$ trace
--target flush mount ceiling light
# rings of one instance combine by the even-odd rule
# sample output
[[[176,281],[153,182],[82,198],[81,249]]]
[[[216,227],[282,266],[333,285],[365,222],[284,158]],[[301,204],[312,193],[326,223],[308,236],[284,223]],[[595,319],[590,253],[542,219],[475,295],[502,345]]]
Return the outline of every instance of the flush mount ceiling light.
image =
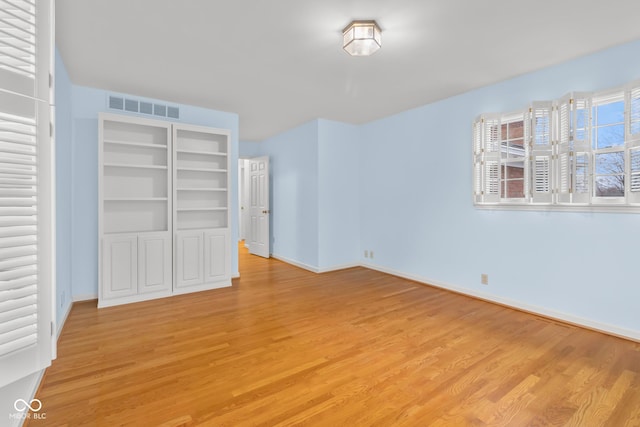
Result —
[[[361,20],[351,22],[343,31],[343,47],[346,52],[353,56],[369,56],[376,52],[381,46],[381,31],[375,20]]]

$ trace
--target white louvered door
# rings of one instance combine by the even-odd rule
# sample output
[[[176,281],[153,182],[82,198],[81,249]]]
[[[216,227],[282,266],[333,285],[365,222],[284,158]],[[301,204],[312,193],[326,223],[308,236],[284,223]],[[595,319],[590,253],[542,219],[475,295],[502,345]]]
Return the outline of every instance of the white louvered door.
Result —
[[[531,153],[530,157],[531,165],[531,196],[534,203],[552,203],[552,151],[553,147],[552,130],[552,102],[534,102],[531,107],[530,111],[531,119]]]
[[[640,81],[636,81],[627,93],[626,106],[627,111],[626,122],[626,133],[625,137],[627,154],[627,174],[628,180],[626,192],[628,203],[640,203]]]
[[[50,67],[52,19],[50,1],[20,0],[0,0],[0,387],[49,366],[52,355],[52,346],[53,240],[53,161],[49,115],[50,109],[49,71]]]

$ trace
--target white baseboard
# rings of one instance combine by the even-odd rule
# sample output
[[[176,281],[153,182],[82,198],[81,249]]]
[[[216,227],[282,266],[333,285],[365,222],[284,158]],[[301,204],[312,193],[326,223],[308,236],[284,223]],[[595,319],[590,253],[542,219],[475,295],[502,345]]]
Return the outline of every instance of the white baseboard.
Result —
[[[358,263],[350,263],[321,268],[296,261],[280,255],[275,254],[271,254],[272,258],[279,260],[298,267],[315,273],[323,273],[342,270],[350,268],[362,266]]]
[[[320,268],[318,269],[318,273],[323,273],[337,271],[362,266],[361,264],[357,263],[347,263],[349,264],[344,264],[332,266],[330,267]]]
[[[515,309],[578,326],[615,336],[640,342],[640,331],[632,330],[600,322],[545,308],[484,293],[442,282],[411,274],[404,273],[399,271],[371,264],[362,264],[363,267],[378,271],[395,276],[415,281],[426,285],[435,287],[494,303],[510,307]]]
[[[272,253],[271,256],[273,258],[284,262],[295,266],[315,273],[319,273],[320,272],[318,268],[304,263],[299,262],[277,254]]]
[[[235,272],[231,277],[232,279],[236,279],[240,278],[240,274],[239,272]]]
[[[93,300],[97,300],[98,298],[98,294],[85,294],[83,295],[74,295],[73,298],[73,302],[79,302]]]
[[[59,339],[61,333],[64,325],[69,315],[73,305],[73,301],[71,301],[68,305],[66,310],[61,320],[57,326],[57,332],[56,339]]]

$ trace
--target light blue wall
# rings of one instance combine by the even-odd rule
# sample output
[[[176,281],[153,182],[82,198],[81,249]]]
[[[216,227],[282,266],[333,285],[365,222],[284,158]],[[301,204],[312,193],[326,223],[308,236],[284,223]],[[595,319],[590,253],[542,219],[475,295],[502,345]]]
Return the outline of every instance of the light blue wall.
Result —
[[[271,184],[271,214],[272,240],[271,249],[274,256],[298,263],[315,270],[322,270],[357,264],[359,260],[360,245],[359,234],[359,126],[321,119],[317,119],[260,143],[250,142],[240,142],[241,157],[269,156],[270,160]]]
[[[72,226],[73,222],[72,199],[72,103],[72,85],[63,62],[57,49],[55,55],[55,112],[56,116],[55,131],[56,163],[56,307],[57,324],[61,326],[62,318],[72,302],[72,280],[71,276],[72,266]]]
[[[316,268],[318,264],[318,128],[318,121],[314,120],[260,143],[262,154],[270,156],[270,206],[272,213],[270,217],[271,224],[271,253],[275,256],[291,260]]]
[[[239,141],[239,157],[244,159],[262,156],[262,144],[257,142],[247,141]]]
[[[588,56],[367,124],[361,127],[360,216],[361,248],[375,251],[375,259],[368,261],[376,266],[482,293],[492,297],[596,322],[640,334],[638,303],[640,299],[640,274],[636,244],[640,239],[640,218],[638,214],[490,211],[474,209],[471,197],[471,124],[474,117],[483,112],[506,111],[523,108],[531,101],[557,98],[570,91],[600,90],[624,84],[640,77],[640,40]],[[480,273],[489,273],[489,286],[480,285]]]
[[[98,177],[98,112],[113,111],[106,108],[108,92],[102,90],[77,86],[72,87],[73,119],[73,183],[72,187],[73,197],[73,210],[72,273],[73,295],[78,298],[97,296],[98,290]],[[216,111],[192,106],[177,104],[180,108],[180,122],[219,128],[230,129],[232,134],[231,155],[231,181],[232,218],[237,218],[238,118],[237,114]],[[232,274],[238,271],[237,251],[232,250]],[[235,219],[232,223],[232,242],[238,241],[238,225]]]
[[[359,191],[360,161],[359,126],[321,119],[318,122],[318,185],[319,257],[318,266],[321,270],[358,263],[360,250],[359,219]]]

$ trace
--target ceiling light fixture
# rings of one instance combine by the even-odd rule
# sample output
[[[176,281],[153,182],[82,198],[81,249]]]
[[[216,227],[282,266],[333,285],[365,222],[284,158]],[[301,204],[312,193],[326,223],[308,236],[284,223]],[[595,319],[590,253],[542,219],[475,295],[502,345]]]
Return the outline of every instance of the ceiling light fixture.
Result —
[[[375,20],[362,20],[351,22],[343,31],[343,47],[346,52],[353,56],[369,56],[376,52],[381,46],[381,31]]]

